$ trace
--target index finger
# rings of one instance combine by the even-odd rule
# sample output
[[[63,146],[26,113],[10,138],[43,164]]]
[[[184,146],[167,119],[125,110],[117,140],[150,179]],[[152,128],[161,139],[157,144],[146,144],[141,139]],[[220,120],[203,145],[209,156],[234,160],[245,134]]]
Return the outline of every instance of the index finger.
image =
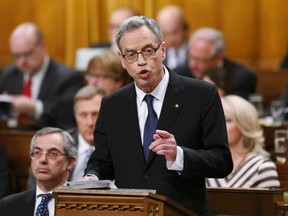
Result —
[[[162,130],[158,130],[160,129],[156,130],[156,132],[155,133],[160,136],[160,137],[165,139],[169,138],[171,134],[169,132]]]

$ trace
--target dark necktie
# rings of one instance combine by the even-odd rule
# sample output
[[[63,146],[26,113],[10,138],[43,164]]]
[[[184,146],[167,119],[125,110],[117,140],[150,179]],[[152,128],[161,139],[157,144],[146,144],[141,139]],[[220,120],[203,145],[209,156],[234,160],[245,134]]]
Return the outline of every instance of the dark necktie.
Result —
[[[52,194],[50,193],[41,195],[42,197],[42,199],[40,203],[37,208],[36,212],[36,216],[49,216],[48,203],[51,199],[52,198]]]
[[[22,95],[24,95],[29,97],[33,96],[32,95],[31,91],[32,79],[30,75],[29,78],[25,84],[22,89]]]
[[[147,104],[148,112],[147,118],[145,123],[143,140],[143,144],[144,154],[147,161],[149,155],[149,151],[150,153],[149,147],[151,143],[153,140],[153,136],[155,132],[158,120],[157,115],[154,109],[153,108],[153,101],[154,97],[150,94],[147,94],[144,98]]]

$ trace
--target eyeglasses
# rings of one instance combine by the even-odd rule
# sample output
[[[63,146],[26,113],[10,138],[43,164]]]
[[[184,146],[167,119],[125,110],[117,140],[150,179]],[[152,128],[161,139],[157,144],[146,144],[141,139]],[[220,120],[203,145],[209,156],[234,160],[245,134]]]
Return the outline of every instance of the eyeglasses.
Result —
[[[88,81],[92,79],[105,79],[110,77],[106,75],[89,74],[87,74],[86,76],[85,74],[85,79]]]
[[[31,159],[37,159],[41,158],[43,154],[47,155],[48,159],[55,160],[57,160],[59,156],[69,156],[66,154],[61,153],[58,151],[54,150],[46,152],[37,150],[30,152],[30,155]]]
[[[204,65],[207,64],[216,58],[218,56],[213,56],[209,58],[203,59],[192,56],[189,56],[189,60],[195,62],[195,63],[198,62],[196,63]]]
[[[20,53],[13,53],[12,55],[15,60],[17,60],[21,58],[22,57],[27,58],[31,57],[34,52],[36,48],[39,44],[39,42],[37,42],[33,47],[32,49],[26,52]]]
[[[150,47],[146,48],[140,52],[127,52],[126,54],[122,54],[123,58],[128,62],[131,63],[137,61],[138,57],[139,53],[140,54],[144,57],[142,58],[148,59],[154,56],[155,56],[156,53],[159,48],[160,48],[161,44],[161,43],[155,48]]]

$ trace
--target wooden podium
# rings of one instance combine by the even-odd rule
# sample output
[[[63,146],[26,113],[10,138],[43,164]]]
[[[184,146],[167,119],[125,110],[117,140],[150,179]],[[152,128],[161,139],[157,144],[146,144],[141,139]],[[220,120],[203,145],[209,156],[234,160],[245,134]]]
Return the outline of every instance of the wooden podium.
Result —
[[[56,188],[53,193],[56,200],[55,205],[55,216],[96,216],[94,215],[103,216],[111,216],[115,215],[120,216],[174,216],[192,216],[196,214],[187,209],[166,197],[146,191],[136,190],[124,190],[120,189],[110,190],[101,190],[87,189],[83,190],[73,189],[68,189]]]

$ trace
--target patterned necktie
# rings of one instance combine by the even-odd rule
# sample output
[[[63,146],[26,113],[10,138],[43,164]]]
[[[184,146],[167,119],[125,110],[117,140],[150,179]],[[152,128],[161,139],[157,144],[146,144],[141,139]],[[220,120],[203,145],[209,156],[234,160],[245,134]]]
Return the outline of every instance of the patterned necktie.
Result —
[[[145,102],[146,100],[148,110],[148,114],[146,120],[144,129],[143,144],[144,154],[147,161],[149,155],[149,151],[150,153],[149,147],[151,143],[153,140],[153,136],[155,132],[158,120],[157,114],[153,108],[153,101],[154,97],[150,94],[147,94],[144,98]]]
[[[40,195],[42,196],[42,200],[41,201],[37,208],[36,213],[35,215],[38,216],[49,216],[48,203],[51,199],[52,198],[52,194],[51,193]]]
[[[25,84],[22,89],[22,95],[24,95],[30,97],[32,96],[31,89],[32,83],[32,79],[30,75],[29,78]]]

